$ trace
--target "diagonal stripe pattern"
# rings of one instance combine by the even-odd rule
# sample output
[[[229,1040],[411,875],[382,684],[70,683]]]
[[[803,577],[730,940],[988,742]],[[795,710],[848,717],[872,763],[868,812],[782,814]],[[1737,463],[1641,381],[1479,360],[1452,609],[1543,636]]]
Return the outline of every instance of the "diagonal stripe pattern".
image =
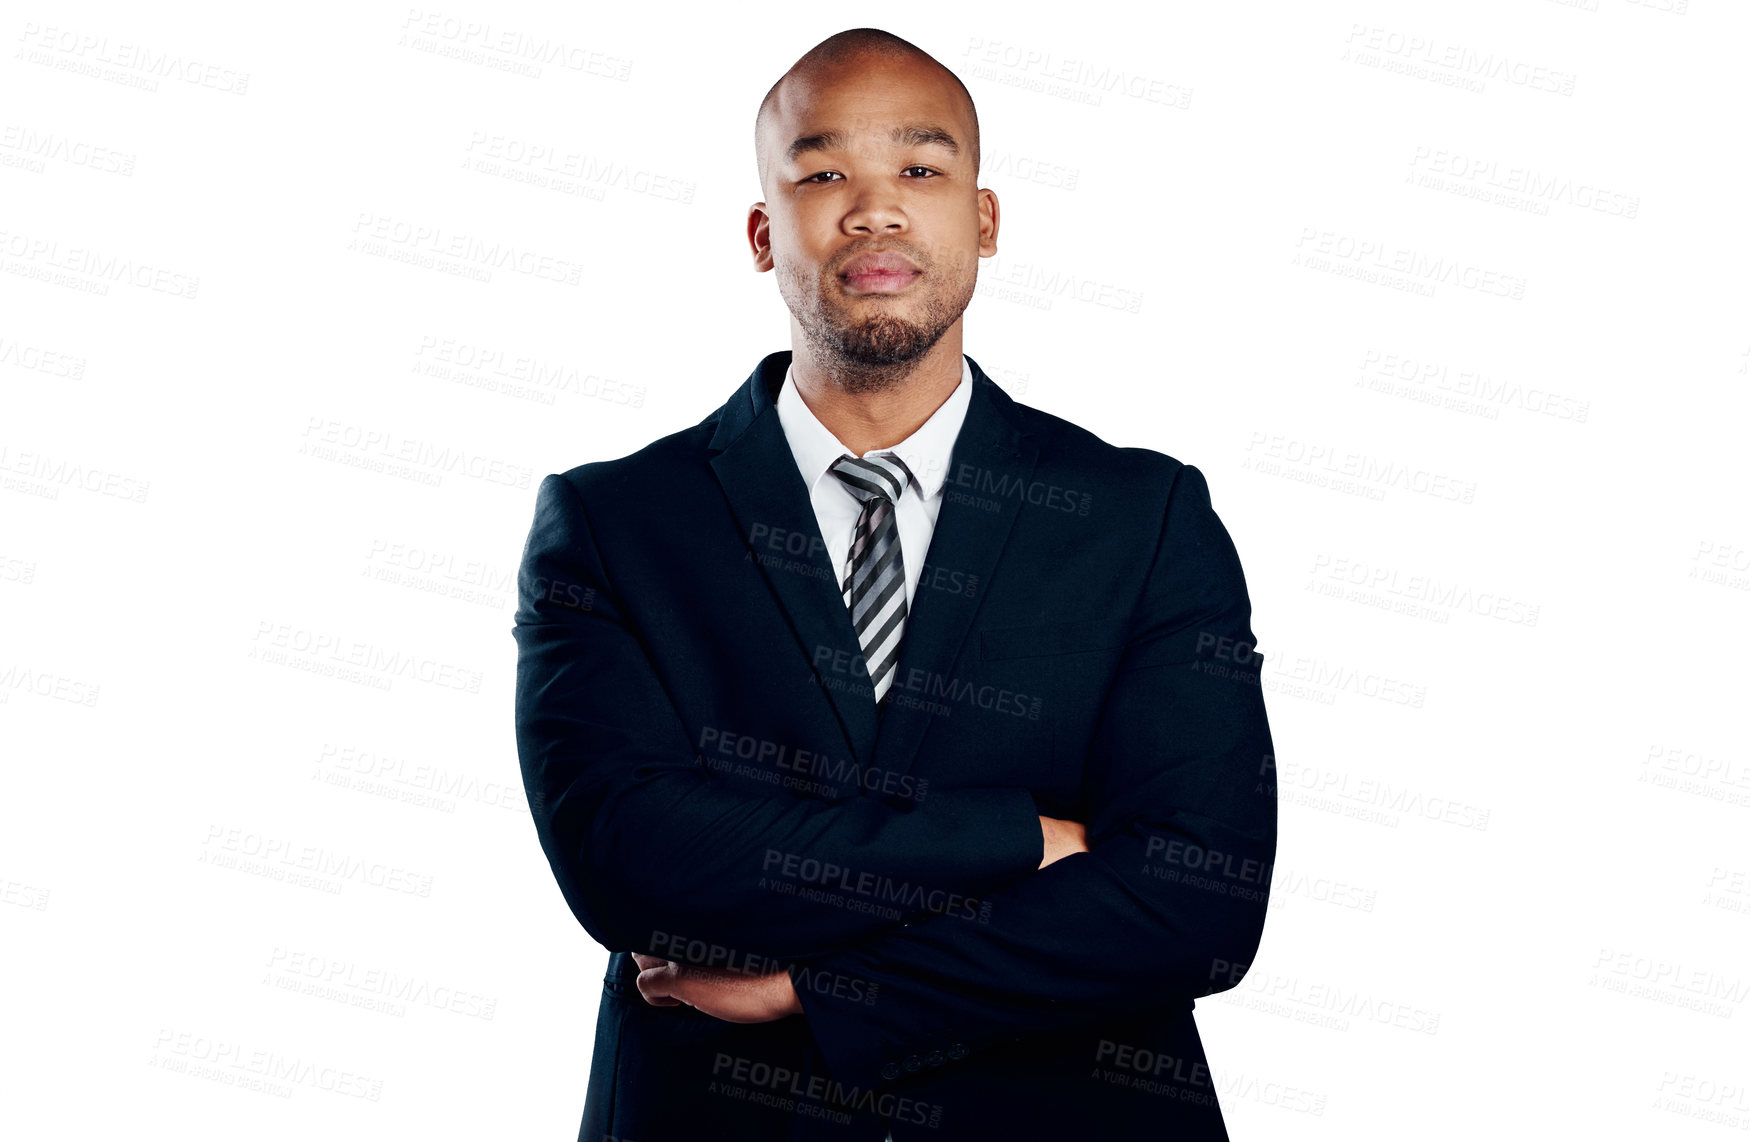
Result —
[[[892,683],[907,610],[904,569],[896,520],[896,503],[913,476],[895,454],[883,453],[861,458],[843,454],[829,469],[863,505],[855,525],[842,591],[858,636],[878,707]]]

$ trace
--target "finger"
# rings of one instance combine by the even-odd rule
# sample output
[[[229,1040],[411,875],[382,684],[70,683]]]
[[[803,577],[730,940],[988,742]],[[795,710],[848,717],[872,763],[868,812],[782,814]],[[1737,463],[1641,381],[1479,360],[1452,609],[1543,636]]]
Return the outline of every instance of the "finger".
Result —
[[[655,1006],[675,1006],[685,1002],[675,994],[681,983],[673,965],[659,962],[660,966],[650,967],[641,971],[635,981],[641,995],[648,1004]]]
[[[632,957],[639,968],[644,969],[663,966],[670,961],[642,953],[632,953]]]

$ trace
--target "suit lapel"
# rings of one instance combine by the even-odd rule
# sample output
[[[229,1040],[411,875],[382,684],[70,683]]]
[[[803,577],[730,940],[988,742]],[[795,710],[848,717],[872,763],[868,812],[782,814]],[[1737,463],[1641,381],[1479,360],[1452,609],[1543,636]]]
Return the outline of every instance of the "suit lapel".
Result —
[[[1031,478],[1038,452],[1036,439],[1021,432],[1012,400],[969,358],[974,386],[966,417],[953,448],[941,505],[927,552],[921,555],[925,567],[976,578],[978,589],[972,594],[933,589],[921,581],[909,610],[886,711],[882,714],[871,767],[883,775],[908,773],[929,727],[943,716],[972,716],[972,711],[955,705],[954,693],[974,680],[952,673],[954,665],[1001,555],[1022,501],[1021,491]],[[948,706],[951,714],[931,713],[933,706]],[[919,555],[901,552],[908,564]]]
[[[807,555],[788,557],[813,565],[811,574],[760,565],[843,729],[855,761],[867,769],[898,774],[908,773],[925,732],[939,715],[928,712],[932,704],[953,705],[952,691],[970,681],[950,673],[1009,535],[1037,458],[1037,443],[1022,432],[1012,402],[969,357],[974,386],[965,419],[952,450],[944,496],[927,553],[902,552],[907,564],[918,558],[927,566],[975,577],[980,589],[969,595],[920,587],[909,610],[888,707],[878,722],[865,673],[851,679],[816,665],[823,650],[859,655],[860,646],[822,540],[809,496],[772,401],[792,358],[786,350],[766,357],[721,411],[711,443],[711,463],[750,551],[764,549],[749,540],[777,528],[811,537]]]
[[[783,380],[792,355],[787,351],[768,355],[725,406],[709,448],[717,451],[710,461],[736,519],[744,542],[753,554],[811,564],[809,573],[761,562],[759,568],[785,612],[797,640],[840,723],[855,762],[866,766],[876,737],[877,715],[864,678],[860,680],[816,665],[822,652],[860,654],[860,645],[822,539],[807,488],[798,469],[771,397]],[[808,551],[797,556],[766,545],[762,537],[796,533],[810,537]]]

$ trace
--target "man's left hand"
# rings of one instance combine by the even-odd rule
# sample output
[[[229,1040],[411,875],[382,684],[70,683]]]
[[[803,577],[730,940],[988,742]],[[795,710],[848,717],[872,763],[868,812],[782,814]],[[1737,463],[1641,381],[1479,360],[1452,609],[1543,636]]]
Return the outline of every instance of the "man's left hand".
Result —
[[[632,953],[640,970],[636,983],[645,1001],[656,1006],[688,1005],[712,1017],[734,1023],[761,1023],[804,1013],[787,970],[755,976],[721,969],[672,962],[640,953]]]

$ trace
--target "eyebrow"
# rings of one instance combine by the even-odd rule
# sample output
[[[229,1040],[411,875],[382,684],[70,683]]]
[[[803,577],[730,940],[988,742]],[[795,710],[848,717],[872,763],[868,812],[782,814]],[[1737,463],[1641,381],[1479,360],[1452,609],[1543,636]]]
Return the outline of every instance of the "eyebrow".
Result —
[[[953,135],[941,127],[929,124],[908,124],[895,127],[889,134],[892,143],[901,146],[915,146],[941,145],[956,157],[960,154],[960,147]],[[799,137],[790,144],[785,157],[790,161],[794,161],[804,154],[812,151],[841,150],[846,148],[846,137],[843,132],[830,129],[816,134]]]

